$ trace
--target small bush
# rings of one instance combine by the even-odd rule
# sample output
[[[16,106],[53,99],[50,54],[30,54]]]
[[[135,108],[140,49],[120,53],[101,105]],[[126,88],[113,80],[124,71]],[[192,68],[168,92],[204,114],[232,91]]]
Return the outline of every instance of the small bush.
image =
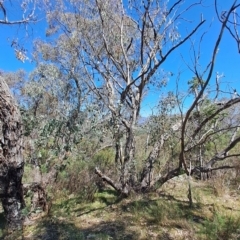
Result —
[[[240,237],[239,233],[240,227],[240,218],[235,219],[230,216],[226,216],[222,215],[216,213],[213,218],[212,220],[208,220],[204,221],[203,225],[203,229],[199,232],[204,235],[203,236],[204,239],[219,240],[234,239],[236,239],[232,237],[235,235],[239,235],[237,236]],[[238,239],[240,239],[239,238],[235,238]]]

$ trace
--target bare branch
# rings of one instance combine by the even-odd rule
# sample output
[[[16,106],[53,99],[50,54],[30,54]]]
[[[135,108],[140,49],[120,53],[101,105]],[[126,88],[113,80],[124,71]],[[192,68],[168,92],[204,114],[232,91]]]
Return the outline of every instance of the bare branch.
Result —
[[[3,7],[3,2],[0,2],[0,9],[2,10],[4,17],[4,19],[0,19],[0,24],[9,25],[17,25],[24,24],[32,22],[36,22],[36,20],[34,16],[35,10],[35,3],[34,1],[34,6],[32,10],[28,16],[26,17],[22,17],[24,18],[20,20],[10,21],[8,20],[7,16],[7,12],[4,6]]]
[[[240,141],[240,136],[238,137],[229,144],[222,152],[218,153],[206,164],[206,168],[210,168],[209,169],[218,161],[221,161],[225,159],[228,155],[228,152],[236,146]],[[231,155],[234,156],[236,155]]]
[[[97,168],[95,168],[95,172],[102,180],[106,182],[116,190],[117,192],[121,192],[121,190],[120,186],[119,186],[115,183],[114,182],[114,181],[105,175]]]
[[[197,127],[192,136],[192,138],[196,138],[195,137],[203,127],[204,126],[211,120],[215,117],[221,112],[240,102],[240,97],[232,99],[225,103],[221,105],[221,107],[219,108],[212,114],[203,120],[198,127]]]
[[[147,83],[148,81],[154,74],[161,64],[163,64],[169,55],[176,49],[186,42],[200,27],[200,26],[204,24],[205,20],[202,21],[195,27],[196,28],[192,30],[190,34],[189,34],[183,39],[173,47],[169,50],[167,52],[163,57],[162,55],[162,59],[156,64],[154,66],[149,72],[145,80]]]
[[[185,117],[183,121],[181,133],[181,152],[179,158],[180,159],[179,166],[180,167],[181,167],[183,163],[186,173],[188,174],[187,166],[186,165],[184,156],[185,144],[185,138],[186,126],[189,118],[193,110],[196,106],[199,100],[202,96],[204,92],[210,81],[215,64],[215,61],[218,50],[218,48],[222,39],[223,34],[225,29],[232,10],[232,7],[228,12],[226,16],[226,18],[222,24],[219,34],[214,47],[212,57],[210,63],[209,72],[206,80],[199,93],[196,97],[194,101],[188,110]]]

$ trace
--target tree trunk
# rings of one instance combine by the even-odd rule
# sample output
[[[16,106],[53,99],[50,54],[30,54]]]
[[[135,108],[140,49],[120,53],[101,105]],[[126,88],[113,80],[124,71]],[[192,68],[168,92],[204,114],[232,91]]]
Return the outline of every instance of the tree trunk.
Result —
[[[123,162],[121,168],[121,175],[120,180],[122,188],[122,194],[123,196],[127,196],[129,195],[131,190],[134,186],[136,181],[136,177],[135,166],[134,162],[133,162],[135,154],[135,137],[133,131],[133,127],[132,127],[128,129],[127,130],[126,141],[124,151],[124,157]]]
[[[22,183],[22,178],[24,167],[24,162],[22,152],[22,132],[21,117],[20,112],[16,103],[6,83],[2,77],[0,77],[0,196],[5,214],[8,230],[16,230],[22,228],[22,222],[21,209],[24,205]]]
[[[163,146],[165,140],[164,136],[161,136],[159,140],[155,143],[153,149],[150,153],[147,159],[144,167],[141,174],[141,180],[140,178],[141,184],[141,188],[142,190],[146,190],[148,188],[152,185],[153,176],[152,175],[152,171],[154,167],[154,165],[156,161],[159,156],[161,150]]]

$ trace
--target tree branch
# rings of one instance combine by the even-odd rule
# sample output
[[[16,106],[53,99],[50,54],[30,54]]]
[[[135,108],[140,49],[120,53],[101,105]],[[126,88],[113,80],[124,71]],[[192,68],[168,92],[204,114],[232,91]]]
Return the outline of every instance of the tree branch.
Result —
[[[111,186],[118,192],[122,192],[121,191],[120,185],[119,187],[115,182],[114,184],[114,181],[105,175],[96,167],[95,170],[95,174],[97,174],[102,180],[106,182]]]

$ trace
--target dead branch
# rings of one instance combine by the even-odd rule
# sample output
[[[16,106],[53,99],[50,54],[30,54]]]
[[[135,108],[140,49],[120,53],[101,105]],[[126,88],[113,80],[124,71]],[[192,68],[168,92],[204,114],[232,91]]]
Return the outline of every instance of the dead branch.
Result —
[[[95,170],[95,174],[96,174],[104,181],[114,188],[117,192],[121,192],[121,190],[120,186],[119,186],[115,183],[114,183],[112,179],[111,179],[105,175],[96,167]]]

